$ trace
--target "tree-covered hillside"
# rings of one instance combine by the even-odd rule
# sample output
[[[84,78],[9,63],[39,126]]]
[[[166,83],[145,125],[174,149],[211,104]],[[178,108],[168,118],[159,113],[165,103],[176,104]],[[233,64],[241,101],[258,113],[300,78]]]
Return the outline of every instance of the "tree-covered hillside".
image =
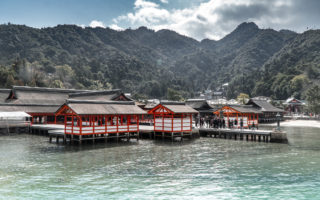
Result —
[[[305,99],[308,89],[315,85],[320,85],[320,30],[311,30],[297,36],[294,40],[286,45],[266,62],[255,85],[253,93],[256,95],[269,95],[276,99],[284,99],[291,95],[296,97]]]
[[[107,28],[83,28],[73,25],[60,25],[55,27],[38,29],[20,25],[5,24],[0,26],[0,87],[9,87],[14,84],[21,85],[73,88],[106,89],[113,88],[120,88],[125,92],[131,92],[137,98],[153,97],[158,98],[167,98],[168,94],[177,98],[183,98],[194,97],[195,93],[207,89],[215,89],[225,82],[230,82],[227,96],[234,98],[241,92],[247,93],[251,95],[266,95],[278,98],[286,98],[293,93],[298,96],[304,95],[304,89],[313,84],[317,84],[319,69],[319,31],[309,31],[303,34],[299,34],[289,31],[277,31],[269,29],[260,29],[253,23],[243,23],[223,39],[216,41],[206,39],[200,42],[168,30],[154,31],[144,27],[134,30],[117,31]]]

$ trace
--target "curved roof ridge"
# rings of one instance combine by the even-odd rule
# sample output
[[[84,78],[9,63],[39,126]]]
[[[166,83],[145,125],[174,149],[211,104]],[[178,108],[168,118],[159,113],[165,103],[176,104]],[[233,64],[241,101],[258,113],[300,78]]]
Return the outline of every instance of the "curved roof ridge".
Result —
[[[160,104],[165,105],[185,105],[185,102],[170,101],[160,101],[159,105]]]
[[[86,90],[70,89],[53,88],[43,87],[38,87],[22,86],[14,86],[13,85],[12,90],[17,91],[15,90],[32,91],[47,92],[51,92],[68,93],[75,93],[86,92],[93,91],[91,90]]]
[[[107,101],[91,100],[85,100],[71,99],[67,99],[66,102],[68,104],[73,104],[71,103],[80,104],[111,104],[128,105],[135,105],[134,101]]]
[[[119,89],[113,89],[115,90],[110,90],[94,91],[83,92],[73,93],[69,94],[69,97],[87,96],[95,95],[110,94],[120,94],[121,92],[121,90]]]

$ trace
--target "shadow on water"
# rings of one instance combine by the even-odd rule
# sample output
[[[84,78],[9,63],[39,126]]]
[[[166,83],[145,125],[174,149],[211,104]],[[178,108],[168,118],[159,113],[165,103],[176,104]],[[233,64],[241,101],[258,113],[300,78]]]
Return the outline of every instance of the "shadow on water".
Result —
[[[104,141],[97,141],[94,143],[88,141],[80,145],[76,143],[72,144],[66,144],[58,143],[60,144],[52,143],[46,143],[50,145],[46,146],[42,146],[38,147],[39,151],[43,153],[65,153],[69,152],[88,151],[101,149],[110,148],[124,147],[135,146],[140,146],[139,141],[134,140],[129,142],[125,141],[116,142],[114,141],[102,142]],[[152,142],[154,145],[159,146],[183,146],[191,144],[196,140],[194,139],[189,140],[191,139],[181,141],[177,137],[177,139],[173,141],[169,140],[145,140]]]
[[[135,141],[129,141],[131,142],[124,141],[120,141],[122,142],[97,142],[93,143],[88,142],[81,144],[82,145],[76,143],[74,144],[60,144],[52,143],[50,144],[52,145],[43,147],[43,146],[38,148],[40,152],[45,153],[64,153],[71,152],[88,151],[102,149],[110,148],[123,147],[134,146],[139,145],[139,142]]]
[[[176,140],[172,141],[168,139],[163,140],[161,139],[153,140],[153,144],[157,146],[182,146],[191,144],[197,139],[186,139],[188,140],[184,139],[182,142],[180,138],[176,138],[174,139]]]

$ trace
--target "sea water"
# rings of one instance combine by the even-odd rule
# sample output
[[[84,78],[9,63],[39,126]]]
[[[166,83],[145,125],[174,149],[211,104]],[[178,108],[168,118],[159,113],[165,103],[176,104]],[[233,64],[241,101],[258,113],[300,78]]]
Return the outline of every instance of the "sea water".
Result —
[[[0,199],[274,199],[320,199],[320,128],[284,127],[289,139],[289,145],[285,144],[251,142],[209,138],[201,138],[196,140],[180,142],[166,142],[145,140],[116,143],[99,143],[76,146],[49,143],[47,137],[23,134],[0,136]]]

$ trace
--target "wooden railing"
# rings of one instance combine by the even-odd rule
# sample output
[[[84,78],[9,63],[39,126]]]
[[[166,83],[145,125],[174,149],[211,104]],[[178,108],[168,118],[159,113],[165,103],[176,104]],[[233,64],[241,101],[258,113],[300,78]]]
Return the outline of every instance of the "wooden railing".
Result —
[[[155,131],[168,131],[172,132],[191,131],[191,121],[189,117],[185,118],[163,118],[156,118],[155,121],[155,127],[154,125]]]
[[[16,127],[26,127],[30,126],[30,122],[29,121],[19,120],[3,120],[5,121],[0,121],[0,126],[1,128]]]
[[[82,135],[101,134],[113,133],[130,132],[138,132],[139,130],[139,128],[137,124],[123,125],[118,125],[120,126],[113,125],[115,126],[110,125],[104,126],[106,125],[87,127],[89,126],[78,127],[80,126],[73,126],[69,124],[65,126],[65,133],[68,134]]]

